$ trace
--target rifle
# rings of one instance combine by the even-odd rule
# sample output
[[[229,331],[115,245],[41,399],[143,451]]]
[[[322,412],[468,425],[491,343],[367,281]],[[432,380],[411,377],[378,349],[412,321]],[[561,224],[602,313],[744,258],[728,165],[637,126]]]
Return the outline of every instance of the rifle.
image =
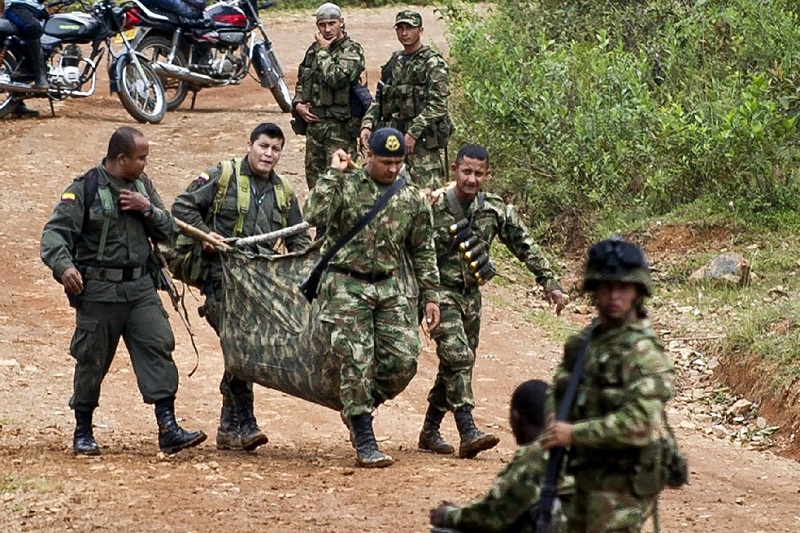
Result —
[[[157,243],[153,243],[152,252],[154,266],[154,274],[157,289],[166,291],[174,308],[180,317],[190,337],[190,341],[196,355],[196,365],[188,375],[190,377],[195,373],[199,365],[199,352],[196,345],[194,333],[188,318],[188,312],[184,304],[182,296],[177,289],[168,270],[168,263]]]

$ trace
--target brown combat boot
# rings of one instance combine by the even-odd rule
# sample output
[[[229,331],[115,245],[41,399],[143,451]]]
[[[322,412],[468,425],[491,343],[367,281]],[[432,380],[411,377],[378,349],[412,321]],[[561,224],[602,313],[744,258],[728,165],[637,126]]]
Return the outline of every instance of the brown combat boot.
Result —
[[[476,457],[478,453],[495,447],[499,442],[499,438],[491,434],[487,434],[479,431],[475,425],[472,415],[472,405],[464,405],[455,411],[455,417],[461,440],[458,453],[458,457],[463,458],[472,458]]]
[[[449,455],[455,453],[454,447],[445,441],[440,434],[440,425],[446,413],[429,404],[426,414],[422,430],[419,436],[418,449],[431,451],[437,454]]]

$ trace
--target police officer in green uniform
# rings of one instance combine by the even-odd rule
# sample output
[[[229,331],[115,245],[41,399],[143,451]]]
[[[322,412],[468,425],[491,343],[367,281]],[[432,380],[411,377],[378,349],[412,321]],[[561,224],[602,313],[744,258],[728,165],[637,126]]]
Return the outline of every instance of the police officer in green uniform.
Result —
[[[669,432],[664,405],[673,397],[673,364],[648,319],[643,300],[652,294],[649,267],[642,251],[634,244],[616,237],[597,243],[590,248],[584,276],[584,290],[592,293],[600,317],[597,321],[567,341],[562,362],[557,368],[554,381],[552,405],[556,406],[564,394],[582,345],[587,341],[580,382],[567,420],[551,423],[542,437],[542,445],[546,450],[560,445],[569,448],[568,472],[574,473],[576,490],[572,504],[565,509],[568,533],[638,533],[654,509],[658,495],[664,487],[659,467],[665,459],[661,454],[661,438]]]
[[[298,69],[298,78],[293,106],[296,113],[306,124],[306,138],[305,171],[308,188],[313,188],[317,180],[325,170],[333,152],[341,148],[355,158],[360,123],[351,114],[349,92],[350,85],[358,80],[365,68],[365,60],[362,46],[351,39],[345,30],[345,24],[340,7],[332,3],[325,3],[318,8],[315,15],[317,30],[315,41],[308,49]]]
[[[453,412],[460,435],[459,457],[470,458],[498,444],[499,438],[476,429],[472,413],[475,402],[472,387],[472,379],[481,326],[481,299],[480,286],[490,280],[496,271],[489,255],[492,241],[496,238],[512,252],[535,276],[549,303],[556,304],[556,313],[564,306],[564,296],[548,261],[531,238],[512,205],[508,205],[497,195],[484,192],[482,188],[490,176],[489,155],[483,147],[469,143],[460,149],[452,166],[455,183],[433,195],[434,238],[441,281],[440,294],[441,325],[430,333],[437,344],[439,370],[428,396],[429,403],[419,441],[419,448],[442,454],[452,454],[456,451],[440,435],[440,425],[447,412]]]
[[[154,404],[159,431],[159,448],[167,454],[201,444],[207,437],[202,431],[186,432],[175,422],[174,401],[178,386],[178,372],[172,357],[175,342],[166,312],[157,293],[155,283],[146,266],[151,250],[151,242],[168,241],[174,232],[174,222],[148,177],[143,173],[149,151],[147,140],[141,132],[131,127],[121,127],[111,135],[106,158],[68,187],[43,230],[40,250],[41,258],[64,288],[76,313],[76,327],[69,351],[76,360],[73,395],[70,401],[76,420],[73,447],[75,454],[96,455],[100,453],[92,428],[93,412],[98,405],[102,381],[109,369],[121,336],[125,342],[144,402]]]
[[[220,239],[231,237],[244,237],[266,233],[304,222],[295,194],[287,180],[279,175],[274,170],[280,159],[285,142],[283,131],[275,123],[261,123],[250,133],[247,156],[223,162],[203,173],[182,193],[175,198],[172,208],[174,217]],[[258,427],[253,408],[253,384],[238,378],[225,370],[219,387],[223,398],[216,444],[219,449],[251,451],[268,442],[268,436]],[[222,293],[223,267],[219,254],[208,242],[203,244],[208,271],[205,277],[202,291],[206,298],[201,313],[218,334],[223,320]],[[305,249],[311,242],[308,232],[286,238],[285,245],[290,252]],[[275,243],[257,245],[255,252],[263,254],[276,254]],[[222,176],[227,167],[228,181],[219,197],[218,210],[215,211]],[[249,198],[245,203],[245,193]]]
[[[367,146],[372,131],[380,127],[396,128],[403,133],[406,146],[406,160],[411,179],[421,189],[435,189],[441,186],[445,177],[445,170],[442,157],[453,128],[447,109],[447,99],[449,95],[449,77],[447,64],[441,55],[421,41],[424,30],[420,13],[408,9],[397,13],[395,21],[395,32],[404,50],[395,52],[383,67],[375,100],[362,119],[360,137],[363,145]]]

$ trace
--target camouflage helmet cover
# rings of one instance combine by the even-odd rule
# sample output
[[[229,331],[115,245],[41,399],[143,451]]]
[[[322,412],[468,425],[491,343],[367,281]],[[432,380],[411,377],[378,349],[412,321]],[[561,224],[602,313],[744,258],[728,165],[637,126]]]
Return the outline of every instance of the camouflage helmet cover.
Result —
[[[645,296],[652,296],[652,282],[648,263],[642,251],[636,244],[626,241],[619,237],[614,237],[597,243],[590,248],[585,270],[583,291],[595,291],[599,282],[606,281],[617,281],[637,284],[641,286]]]

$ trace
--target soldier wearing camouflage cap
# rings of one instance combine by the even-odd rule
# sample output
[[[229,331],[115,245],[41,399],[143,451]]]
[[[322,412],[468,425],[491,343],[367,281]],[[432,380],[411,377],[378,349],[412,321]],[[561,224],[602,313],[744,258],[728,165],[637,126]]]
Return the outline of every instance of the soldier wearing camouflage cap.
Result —
[[[372,221],[343,246],[331,260],[319,292],[321,300],[320,318],[330,329],[332,351],[337,360],[342,360],[340,394],[343,405],[342,416],[348,423],[356,453],[356,465],[364,467],[385,467],[393,464],[393,458],[378,449],[372,426],[372,412],[377,406],[399,394],[415,375],[421,345],[416,322],[417,313],[410,300],[403,274],[406,255],[410,261],[425,304],[426,324],[433,330],[439,323],[438,292],[439,279],[432,237],[431,211],[428,200],[415,185],[407,184],[399,189]],[[336,151],[331,158],[331,167],[310,192],[303,211],[310,224],[327,226],[322,252],[328,250],[367,214],[386,190],[393,186],[402,170],[406,147],[402,132],[385,127],[376,131],[369,140],[364,168],[345,173],[351,165],[351,157],[343,150]]]
[[[332,154],[340,148],[354,157],[356,153],[360,121],[352,116],[349,95],[350,85],[358,80],[365,69],[365,60],[362,47],[348,36],[342,11],[335,3],[324,3],[317,9],[315,15],[317,31],[314,41],[308,49],[298,68],[298,77],[293,105],[293,129],[306,135],[305,173],[309,189],[313,188],[320,175],[324,172]]]
[[[647,318],[643,299],[652,294],[652,284],[647,261],[637,245],[619,238],[612,238],[598,243],[590,248],[584,276],[584,290],[592,293],[599,317],[594,323],[566,342],[563,359],[556,371],[551,406],[558,405],[565,393],[575,362],[585,341],[585,358],[575,400],[565,421],[551,422],[542,438],[542,447],[546,449],[562,446],[569,448],[567,471],[574,473],[576,491],[572,502],[565,510],[568,532],[605,531],[639,533],[645,521],[654,511],[658,495],[665,486],[660,465],[664,458],[660,439],[669,432],[664,405],[673,397],[673,364]]]
[[[395,52],[381,70],[381,78],[375,100],[366,113],[361,123],[361,142],[366,146],[373,130],[380,127],[393,127],[403,132],[407,149],[406,161],[412,181],[421,188],[435,189],[441,186],[445,177],[443,157],[453,126],[447,111],[447,101],[449,94],[449,76],[447,63],[440,54],[421,42],[424,31],[421,14],[415,11],[405,10],[397,13],[394,28],[403,50]]]

